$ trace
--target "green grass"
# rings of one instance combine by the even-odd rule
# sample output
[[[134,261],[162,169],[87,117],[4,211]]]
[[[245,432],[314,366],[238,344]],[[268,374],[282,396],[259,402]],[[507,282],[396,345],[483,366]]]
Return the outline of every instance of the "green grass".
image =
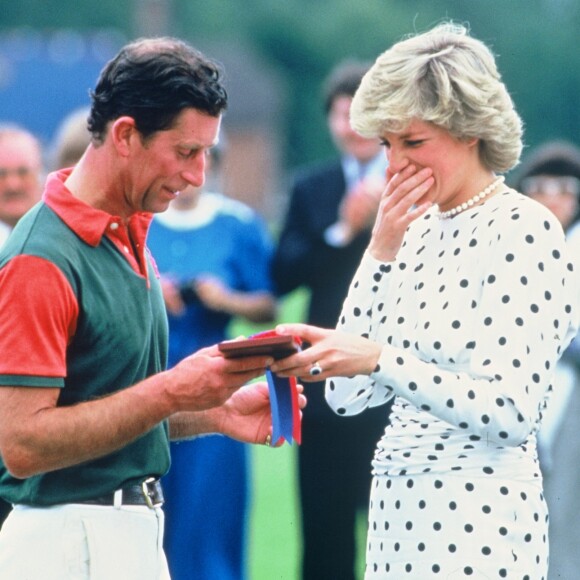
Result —
[[[296,456],[295,447],[285,446],[280,448],[253,447],[252,452],[252,467],[253,479],[249,542],[249,579],[254,580],[297,580],[299,567],[301,545],[299,512],[296,479]]]

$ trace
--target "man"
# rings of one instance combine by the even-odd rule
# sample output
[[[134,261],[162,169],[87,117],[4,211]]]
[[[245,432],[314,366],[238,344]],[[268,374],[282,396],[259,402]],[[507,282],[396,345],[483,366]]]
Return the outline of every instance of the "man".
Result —
[[[266,442],[271,426],[266,384],[237,389],[262,373],[270,361],[266,356],[227,361],[215,346],[202,349],[166,372],[167,322],[159,280],[144,242],[152,212],[162,212],[184,187],[203,185],[206,153],[215,144],[227,97],[215,64],[176,38],[143,39],[127,45],[104,68],[93,93],[89,124],[93,140],[75,167],[49,175],[43,200],[19,222],[0,254],[0,452],[0,495],[15,505],[0,535],[0,577],[54,580],[76,576],[97,579],[168,579],[167,565],[162,548],[162,494],[158,480],[169,468],[169,437],[178,439],[218,431],[248,443]]]
[[[15,125],[0,125],[0,248],[18,221],[41,197],[41,178],[43,169],[41,144],[33,135],[24,129]]]
[[[288,212],[274,259],[273,274],[279,293],[284,294],[302,285],[311,291],[307,322],[322,327],[335,327],[351,280],[367,245],[385,178],[386,160],[377,140],[364,139],[351,129],[349,119],[350,103],[368,66],[362,63],[347,61],[338,65],[325,83],[324,104],[330,132],[341,158],[305,170],[294,183]],[[299,450],[299,476],[303,545],[302,576],[304,580],[347,580],[355,578],[355,527],[357,513],[364,513],[367,508],[370,482],[370,463],[374,447],[384,428],[385,407],[368,411],[364,417],[338,418],[325,403],[323,383],[311,383],[308,387],[309,404],[303,419],[303,443]]]

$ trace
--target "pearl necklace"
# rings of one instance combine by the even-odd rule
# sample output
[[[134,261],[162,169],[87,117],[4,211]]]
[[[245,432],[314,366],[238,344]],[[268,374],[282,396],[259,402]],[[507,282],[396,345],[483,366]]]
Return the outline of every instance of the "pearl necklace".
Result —
[[[439,213],[439,218],[444,219],[452,217],[465,210],[472,207],[477,203],[481,201],[493,192],[500,184],[504,182],[504,176],[500,176],[484,189],[480,192],[468,200],[449,210]]]

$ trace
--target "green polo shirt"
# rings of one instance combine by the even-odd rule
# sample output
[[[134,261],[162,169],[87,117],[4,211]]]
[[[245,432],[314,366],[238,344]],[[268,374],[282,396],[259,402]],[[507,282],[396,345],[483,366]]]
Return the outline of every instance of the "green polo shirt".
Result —
[[[43,200],[21,220],[0,253],[0,352],[4,353],[0,365],[0,386],[61,388],[57,406],[67,406],[105,396],[131,386],[165,368],[167,353],[167,322],[162,295],[154,264],[145,247],[147,229],[151,216],[146,214],[133,215],[127,229],[119,218],[88,206],[72,196],[63,185],[68,173],[61,172],[50,175]],[[88,462],[24,479],[13,478],[0,462],[0,496],[12,503],[40,506],[69,503],[98,496],[149,477],[163,475],[169,467],[168,427],[165,421],[117,452]]]

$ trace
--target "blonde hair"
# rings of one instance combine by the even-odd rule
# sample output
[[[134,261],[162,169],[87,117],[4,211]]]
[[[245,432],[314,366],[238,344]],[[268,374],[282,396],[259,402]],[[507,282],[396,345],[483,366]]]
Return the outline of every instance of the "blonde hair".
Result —
[[[517,165],[522,151],[522,122],[502,81],[491,52],[482,42],[471,37],[464,26],[446,21],[425,33],[409,37],[396,44],[379,56],[374,64],[364,77],[351,105],[351,124],[356,131],[366,137],[376,137],[388,132],[402,132],[414,118],[432,123],[447,130],[456,138],[462,140],[479,139],[480,159],[485,166],[495,172],[503,173]]]

